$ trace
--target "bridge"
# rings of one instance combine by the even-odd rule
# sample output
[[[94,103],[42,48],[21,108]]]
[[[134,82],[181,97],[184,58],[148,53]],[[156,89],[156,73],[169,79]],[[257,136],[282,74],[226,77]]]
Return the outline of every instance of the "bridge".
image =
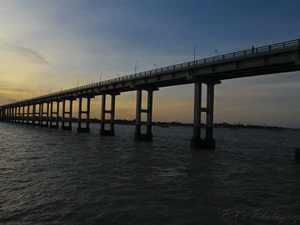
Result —
[[[214,92],[214,86],[221,83],[221,80],[295,71],[300,71],[300,39],[290,41],[259,47],[244,50],[227,54],[192,61],[133,74],[61,91],[7,104],[0,106],[0,117],[1,121],[12,122],[24,124],[37,125],[42,127],[59,128],[59,118],[61,118],[61,129],[66,130],[72,130],[72,111],[73,101],[79,99],[78,118],[77,132],[89,132],[90,108],[90,100],[96,96],[102,95],[101,120],[100,134],[113,136],[115,132],[114,126],[116,97],[123,92],[136,91],[136,119],[134,139],[144,141],[153,141],[152,126],[152,118],[153,92],[158,90],[163,87],[194,83],[194,117],[193,136],[190,141],[191,148],[210,149],[215,149],[215,140],[213,136]],[[207,85],[206,106],[202,108],[202,85]],[[206,113],[205,130],[205,136],[201,135],[201,114]],[[142,94],[147,93],[147,108],[142,108]],[[110,109],[106,109],[107,96],[111,96],[110,101],[111,105]],[[141,132],[141,127],[145,122],[146,132]],[[143,112],[146,116],[146,121],[141,120]],[[62,115],[59,115],[60,107],[62,107]],[[87,104],[83,108],[83,102]],[[109,120],[105,119],[109,116]]]

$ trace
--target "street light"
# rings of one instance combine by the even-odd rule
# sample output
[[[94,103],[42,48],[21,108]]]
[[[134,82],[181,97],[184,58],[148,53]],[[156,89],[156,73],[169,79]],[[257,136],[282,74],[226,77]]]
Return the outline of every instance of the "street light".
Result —
[[[135,74],[136,76],[137,65],[138,61],[136,61],[135,66]]]
[[[158,68],[156,64],[153,65],[157,68],[156,69]]]
[[[103,71],[100,73],[100,81],[101,83],[101,78]]]
[[[216,55],[219,56],[219,54],[217,50],[214,51],[218,54]]]
[[[195,45],[194,48],[194,63],[195,61],[196,49],[196,47],[199,45]]]

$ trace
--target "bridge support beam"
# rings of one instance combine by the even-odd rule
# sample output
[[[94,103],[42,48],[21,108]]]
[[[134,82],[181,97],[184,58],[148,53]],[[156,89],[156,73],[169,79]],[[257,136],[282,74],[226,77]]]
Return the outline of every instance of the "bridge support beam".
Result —
[[[152,127],[152,118],[153,100],[153,92],[159,89],[147,89],[148,94],[147,103],[147,109],[142,109],[142,89],[138,89],[137,91],[136,108],[136,124],[134,138],[135,140],[144,141],[151,141],[153,140]],[[146,133],[142,133],[141,130],[142,123],[141,119],[142,113],[146,113],[147,115],[146,128]]]
[[[5,115],[5,109],[0,109],[0,120],[3,121],[4,121]]]
[[[43,127],[48,127],[49,121],[49,107],[50,103],[48,102],[44,103],[41,103],[40,106],[40,126]],[[46,104],[46,111],[44,105]]]
[[[14,122],[14,108],[10,108],[10,122]]]
[[[32,125],[40,125],[40,108],[38,104],[33,104],[33,110],[32,117],[33,117],[32,121]],[[37,107],[38,105],[38,109],[37,111]]]
[[[119,95],[119,93],[112,93],[108,95],[112,96],[111,97],[111,105],[110,110],[107,110],[106,107],[106,98],[107,94],[103,94],[102,97],[101,118],[101,122],[100,135],[105,136],[114,136],[115,134],[114,126],[115,120],[115,99],[116,95]],[[106,118],[105,114],[110,114],[109,128],[108,131],[105,127],[106,123],[107,125]]]
[[[190,142],[190,144],[192,148],[201,149],[215,149],[215,140],[213,137],[213,124],[214,102],[214,85],[220,83],[220,81],[209,81],[205,82],[207,86],[207,99],[206,104],[207,102],[206,108],[202,108],[202,82],[196,82],[195,84],[194,101],[194,118],[193,137]],[[206,113],[206,132],[205,137],[203,140],[201,137],[201,114],[202,112]]]
[[[49,108],[51,108],[50,113],[50,128],[57,128],[55,129],[59,128],[59,101],[55,101],[50,103],[51,107]],[[55,108],[54,103],[56,103],[56,107]]]
[[[12,117],[11,121],[14,122],[15,122],[16,117],[15,114],[16,108],[12,107],[11,110],[12,108],[12,114],[11,112]]]
[[[83,97],[83,96],[79,98],[79,102],[78,117],[78,125],[77,132],[81,133],[83,132],[88,133],[90,130],[89,124],[90,114],[90,99],[94,97],[95,96],[89,96]],[[82,102],[83,98],[86,98],[87,100],[87,105],[86,110],[85,112],[82,108]],[[85,122],[86,126],[84,127],[82,127],[82,123],[84,122],[82,116],[82,114],[86,114],[86,117]]]
[[[21,123],[24,124],[25,114],[25,105],[23,105],[22,108],[22,116]]]
[[[6,122],[10,122],[10,108],[7,108],[6,111]]]
[[[28,122],[27,123],[28,119],[28,107],[29,106],[25,105],[23,107],[23,124],[27,124]]]
[[[17,109],[17,121],[20,125],[21,121],[21,106],[18,106]]]
[[[73,99],[63,99],[62,112],[62,125],[61,129],[64,130],[72,130],[72,112],[73,100],[75,100],[75,98]],[[69,101],[69,111],[66,111],[67,101]]]
[[[32,118],[31,114],[32,115],[30,112],[30,105],[27,105],[27,121],[26,121],[29,126],[30,122],[30,118],[31,120]]]

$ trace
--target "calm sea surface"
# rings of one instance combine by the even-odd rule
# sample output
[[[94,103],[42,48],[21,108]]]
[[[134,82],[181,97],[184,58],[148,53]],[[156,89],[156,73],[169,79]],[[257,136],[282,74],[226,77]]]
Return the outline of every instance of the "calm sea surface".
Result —
[[[133,141],[134,126],[116,125],[116,137],[99,136],[99,124],[92,124],[90,133],[77,135],[75,127],[72,131],[66,131],[0,122],[0,223],[7,224],[152,224],[300,224],[300,165],[294,161],[294,147],[300,147],[300,132],[287,130],[279,131],[240,129],[241,130],[215,129],[216,151],[190,150],[189,141],[192,135],[192,128],[188,127],[153,128],[154,138],[153,143],[137,142]]]

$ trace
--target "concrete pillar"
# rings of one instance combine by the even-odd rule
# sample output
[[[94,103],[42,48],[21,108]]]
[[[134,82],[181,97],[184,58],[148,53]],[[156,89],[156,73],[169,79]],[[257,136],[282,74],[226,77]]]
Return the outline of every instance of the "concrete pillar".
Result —
[[[4,116],[3,115],[3,111],[5,110],[1,109],[0,110],[0,120],[3,121]]]
[[[137,90],[136,107],[136,119],[135,132],[135,136],[133,137],[138,140],[139,138],[140,133],[141,135],[141,119],[142,103],[142,90],[140,89],[138,90]]]
[[[75,98],[73,99],[65,99],[63,100],[62,113],[62,130],[72,130],[72,112],[73,100],[75,100]],[[69,111],[67,111],[66,106],[67,101],[69,101]]]
[[[12,110],[12,122],[16,122],[17,120],[17,107],[13,107]]]
[[[194,118],[193,137],[190,142],[192,148],[203,149],[215,149],[215,141],[213,137],[213,129],[214,95],[214,85],[220,83],[220,81],[206,81],[207,89],[207,103],[206,108],[202,108],[202,92],[201,85],[202,87],[202,82],[197,82],[195,83],[194,100]],[[202,112],[206,113],[206,132],[205,137],[203,140],[201,137],[201,114]]]
[[[11,114],[11,108],[8,108],[7,111],[7,116],[6,121],[9,122],[10,122]]]
[[[87,96],[85,97],[80,97],[79,100],[78,118],[78,125],[77,132],[89,132],[90,130],[89,124],[90,114],[90,99],[94,97],[95,96]],[[86,111],[83,111],[82,108],[82,99],[85,98],[87,99],[87,107]],[[82,127],[82,123],[84,122],[82,118],[82,114],[86,114],[86,117],[85,122],[86,126],[84,127]]]
[[[11,122],[15,122],[15,108],[13,107],[10,109],[12,110],[11,113]]]
[[[101,115],[101,122],[100,135],[105,136],[114,136],[115,132],[114,128],[115,116],[115,96],[120,94],[118,93],[111,93],[111,109],[109,110],[106,109],[106,98],[107,94],[103,94],[102,97],[102,105],[101,110],[102,108]],[[109,129],[105,129],[106,119],[105,114],[110,114]]]
[[[42,127],[48,127],[49,121],[49,114],[50,102],[45,102],[47,103],[41,103],[41,111],[40,109],[41,114],[40,125]],[[46,112],[45,109],[44,104],[46,104]]]
[[[148,92],[147,105],[147,109],[142,109],[142,89],[138,89],[137,91],[136,108],[136,121],[134,139],[136,140],[147,141],[151,141],[153,140],[152,127],[152,120],[153,102],[153,91],[157,90],[159,89],[151,89],[145,90]],[[142,113],[146,113],[147,114],[146,129],[146,133],[141,133],[141,128],[142,124],[141,117]]]
[[[22,124],[24,124],[25,116],[25,105],[23,105],[22,108]]]
[[[35,121],[34,125],[39,126],[40,126],[41,118],[41,109],[40,104],[36,104],[35,115]]]
[[[59,128],[59,101],[56,101],[56,107],[54,107],[53,101],[49,104],[51,105],[50,116],[50,128],[57,128],[55,129]]]
[[[212,140],[213,138],[213,123],[214,105],[214,83],[208,83],[207,86],[207,103],[206,120],[206,135],[205,139],[208,140]]]
[[[43,117],[44,103],[40,103],[39,106],[39,113],[40,111],[39,120],[39,125],[42,126],[43,121]]]
[[[39,122],[39,118],[35,115],[37,115],[36,108],[36,104],[33,104],[33,105],[32,109],[33,107],[32,112],[32,125],[39,125],[37,124],[35,123],[38,122]]]
[[[17,119],[19,124],[20,122],[21,124],[21,106],[18,106]]]
[[[26,120],[27,124],[30,124],[30,105],[27,105],[27,122]]]

